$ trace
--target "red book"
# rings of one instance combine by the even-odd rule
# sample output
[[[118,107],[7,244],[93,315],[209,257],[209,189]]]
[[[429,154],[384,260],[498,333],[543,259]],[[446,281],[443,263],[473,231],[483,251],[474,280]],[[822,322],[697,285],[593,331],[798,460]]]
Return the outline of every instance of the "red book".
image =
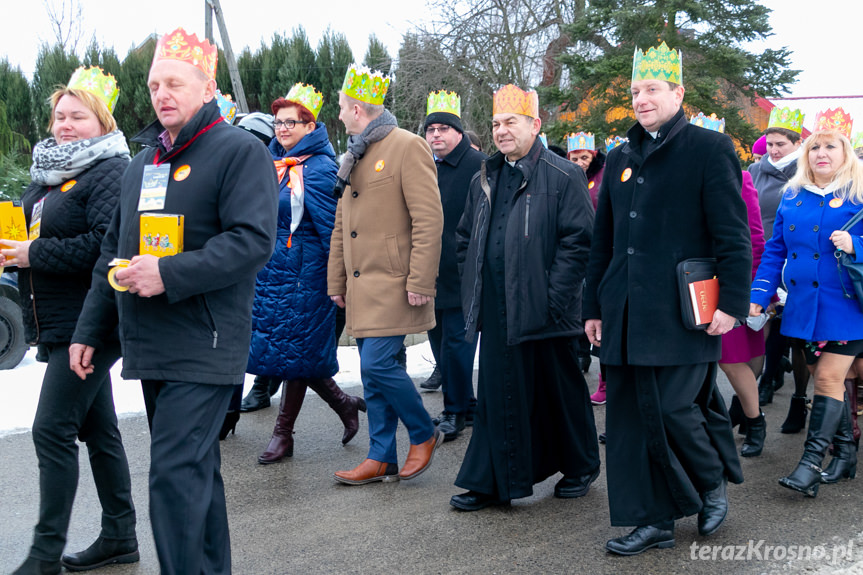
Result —
[[[718,305],[719,291],[719,284],[717,278],[705,279],[707,280],[696,281],[689,284],[690,298],[696,325],[702,325],[711,323]]]

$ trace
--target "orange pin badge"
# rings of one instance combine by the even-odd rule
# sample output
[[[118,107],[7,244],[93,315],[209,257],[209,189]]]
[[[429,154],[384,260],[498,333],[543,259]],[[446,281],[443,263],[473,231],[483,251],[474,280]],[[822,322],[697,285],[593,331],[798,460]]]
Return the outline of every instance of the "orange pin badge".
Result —
[[[63,192],[67,192],[68,191],[77,184],[77,181],[73,179],[73,180],[68,181],[62,185],[60,189],[62,193]]]
[[[384,160],[379,160],[375,165],[375,171],[377,172],[381,172],[384,168],[385,164]]]
[[[842,206],[843,202],[844,201],[840,198],[834,198],[829,201],[829,206],[833,208],[838,208]]]
[[[185,180],[189,176],[191,169],[189,165],[182,165],[175,170],[173,177],[175,181],[179,182]]]
[[[625,182],[629,180],[632,174],[632,170],[631,168],[627,168],[622,172],[621,177],[621,182]]]
[[[595,183],[596,182],[593,181],[589,182],[588,187],[589,189],[593,189],[595,185]]]

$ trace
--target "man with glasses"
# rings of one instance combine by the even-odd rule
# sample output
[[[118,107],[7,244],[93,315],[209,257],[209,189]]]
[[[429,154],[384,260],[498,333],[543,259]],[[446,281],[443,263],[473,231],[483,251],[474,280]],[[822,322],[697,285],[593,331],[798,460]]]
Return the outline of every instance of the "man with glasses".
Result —
[[[473,367],[477,341],[468,342],[465,338],[465,326],[460,299],[460,279],[455,255],[456,245],[455,230],[463,213],[468,190],[472,177],[478,172],[485,155],[471,147],[469,138],[464,136],[460,115],[460,98],[457,93],[441,91],[429,94],[427,101],[427,117],[424,124],[426,140],[432,149],[437,167],[438,183],[444,216],[441,257],[438,272],[435,305],[436,326],[427,333],[437,366],[440,371],[444,397],[444,410],[437,419],[445,441],[454,440],[468,424],[472,426],[475,401],[473,389]]]

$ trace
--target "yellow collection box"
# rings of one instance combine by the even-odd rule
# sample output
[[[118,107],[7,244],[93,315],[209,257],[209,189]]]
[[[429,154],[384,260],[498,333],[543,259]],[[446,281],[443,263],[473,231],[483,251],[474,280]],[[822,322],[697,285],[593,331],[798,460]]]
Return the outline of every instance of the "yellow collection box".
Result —
[[[163,214],[143,213],[140,217],[140,240],[139,255],[149,254],[159,257],[175,255],[183,251],[184,216],[176,214]]]
[[[0,203],[0,246],[6,248],[10,247],[2,243],[2,239],[7,239],[21,241],[27,240],[28,236],[26,226],[26,222],[23,209],[19,201],[5,201]]]

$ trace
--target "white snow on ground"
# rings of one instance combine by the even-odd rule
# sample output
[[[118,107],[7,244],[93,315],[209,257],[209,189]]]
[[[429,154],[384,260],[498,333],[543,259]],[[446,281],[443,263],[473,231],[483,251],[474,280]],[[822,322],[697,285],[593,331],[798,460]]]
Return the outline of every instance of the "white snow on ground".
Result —
[[[11,434],[28,432],[31,428],[38,401],[46,364],[35,361],[36,348],[31,348],[21,363],[14,369],[0,371],[0,437]],[[120,377],[122,359],[111,370],[116,411],[120,417],[144,414],[145,410],[141,388],[138,380],[125,380]],[[339,346],[338,353],[340,371],[334,378],[341,388],[347,388],[361,385],[359,359],[357,347]],[[414,378],[425,378],[432,372],[434,362],[428,341],[407,348],[407,367],[409,375]],[[254,376],[246,374],[244,396],[254,383]],[[314,393],[310,389],[306,393]]]

